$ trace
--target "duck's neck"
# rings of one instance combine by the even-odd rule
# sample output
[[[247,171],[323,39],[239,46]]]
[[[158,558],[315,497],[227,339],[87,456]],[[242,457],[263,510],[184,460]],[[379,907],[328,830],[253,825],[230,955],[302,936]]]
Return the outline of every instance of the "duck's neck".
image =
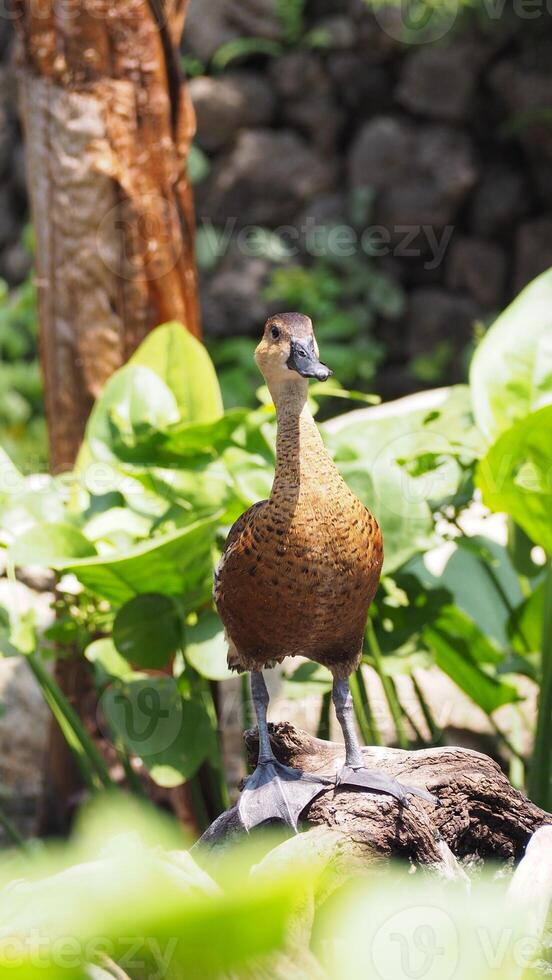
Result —
[[[277,448],[276,470],[273,488],[273,494],[280,489],[286,494],[296,495],[306,490],[311,494],[315,488],[323,492],[329,480],[335,476],[336,472],[334,465],[326,450],[308,404],[308,381],[303,378],[283,383],[271,392],[276,406],[277,414]]]

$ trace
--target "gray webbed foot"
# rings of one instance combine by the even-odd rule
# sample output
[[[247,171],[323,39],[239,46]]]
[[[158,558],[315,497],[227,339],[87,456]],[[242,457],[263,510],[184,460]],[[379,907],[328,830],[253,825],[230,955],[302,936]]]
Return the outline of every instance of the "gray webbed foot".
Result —
[[[243,825],[247,831],[268,820],[279,820],[289,825],[296,831],[301,812],[320,792],[331,787],[333,780],[308,774],[296,769],[286,766],[274,759],[260,762],[254,772],[247,779],[238,804],[238,812]]]
[[[380,771],[370,769],[363,767],[352,767],[345,764],[337,776],[336,786],[347,785],[380,793],[385,793],[392,796],[402,804],[408,806],[409,802],[409,796],[416,796],[435,805],[439,805],[439,799],[426,790],[406,785]]]

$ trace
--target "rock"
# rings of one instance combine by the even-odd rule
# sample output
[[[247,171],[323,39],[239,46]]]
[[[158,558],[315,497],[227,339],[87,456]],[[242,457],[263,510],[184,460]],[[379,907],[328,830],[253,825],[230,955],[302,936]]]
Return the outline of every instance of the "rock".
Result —
[[[196,140],[201,147],[208,152],[216,152],[233,141],[239,129],[245,126],[255,126],[269,123],[273,112],[275,100],[271,88],[260,73],[244,72],[227,73],[222,77],[203,76],[192,79],[189,84],[189,92],[195,109],[197,124]]]
[[[470,139],[464,132],[436,124],[417,125],[389,116],[380,116],[366,123],[359,132],[350,150],[348,165],[350,188],[366,186],[376,189],[375,222],[383,225],[390,230],[394,239],[398,228],[424,225],[439,229],[451,223],[477,178]]]
[[[259,129],[241,131],[232,150],[220,157],[206,180],[198,187],[197,208],[200,218],[209,218],[216,224],[224,226],[227,221],[234,219],[239,226],[254,224],[274,227],[291,222],[296,212],[317,194],[327,191],[331,187],[334,177],[334,166],[313,152],[301,138],[287,130],[276,131]]]
[[[224,44],[237,38],[240,34],[227,20],[227,0],[192,0],[187,13],[183,40],[185,52],[193,54],[205,62],[209,62],[220,47]]]
[[[392,108],[392,87],[390,73],[383,63],[372,61],[365,55],[350,51],[337,51],[329,54],[327,58],[327,70],[334,84],[336,97],[341,103],[354,112],[356,116],[369,116]]]
[[[243,69],[225,72],[224,77],[225,83],[240,95],[243,103],[243,125],[249,127],[260,127],[268,125],[272,120],[276,107],[276,99],[271,85],[265,74],[256,71]]]
[[[18,222],[13,212],[12,207],[13,196],[9,188],[5,185],[0,188],[0,249],[17,239],[20,231]]]
[[[404,327],[405,331],[405,353],[410,357],[415,357],[421,354],[432,354],[444,341],[451,344],[451,353],[460,354],[472,337],[473,325],[479,314],[478,309],[469,298],[453,295],[440,287],[429,287],[415,290],[410,295]],[[454,371],[459,381],[463,371]]]
[[[446,283],[451,289],[468,293],[481,308],[488,310],[500,310],[504,304],[503,292],[506,272],[506,257],[504,251],[496,244],[479,239],[467,237],[453,237],[446,268]]]
[[[16,286],[22,283],[27,277],[32,269],[33,263],[32,257],[20,241],[19,241],[5,247],[0,254],[0,278],[5,279],[10,286]]]
[[[12,154],[10,168],[10,180],[11,186],[14,190],[19,201],[26,205],[27,201],[27,183],[25,147],[20,134],[17,134],[17,141],[12,147]]]
[[[226,0],[225,4],[228,22],[242,35],[277,41],[283,41],[285,32],[283,15],[281,17],[278,0]]]
[[[323,152],[330,152],[334,147],[343,122],[343,116],[334,96],[331,84],[322,67],[320,60],[311,53],[300,51],[296,51],[277,59],[272,63],[270,73],[281,100],[281,110],[284,122],[300,130]]]
[[[526,214],[530,205],[528,189],[521,173],[500,163],[486,168],[482,179],[475,189],[470,210],[469,224],[477,234],[487,236],[500,234],[509,226],[513,224]]]
[[[481,45],[460,42],[446,45],[426,45],[412,51],[403,61],[395,94],[396,100],[406,108],[422,115],[453,122],[467,120],[470,115],[479,71],[483,59]]]
[[[296,220],[296,227],[301,228],[307,223],[322,226],[342,222],[346,219],[347,211],[347,203],[346,196],[342,193],[336,192],[334,193],[322,194],[313,199],[309,204],[298,216]]]
[[[548,215],[523,223],[518,227],[516,237],[514,287],[516,293],[541,273],[552,266],[552,215]]]
[[[209,280],[202,283],[202,317],[205,333],[210,336],[235,336],[236,332],[243,333],[257,334],[270,312],[269,304],[263,299],[263,290],[274,266],[265,259],[244,255],[235,244],[224,257],[215,272]]]
[[[0,718],[0,780],[4,797],[2,804],[18,827],[26,835],[35,832],[38,802],[42,789],[42,778],[50,714],[35,680],[23,657],[0,659],[0,701],[5,708]],[[22,612],[33,608],[40,629],[53,622],[52,595],[36,595],[22,583],[0,579],[0,604],[9,609],[15,607]]]
[[[2,110],[0,107],[0,179],[5,180],[9,172],[11,161],[11,154],[13,143],[14,135],[12,127],[6,121]]]
[[[334,14],[314,21],[310,30],[314,36],[319,36],[324,39],[324,48],[330,50],[344,50],[354,47],[356,43],[356,33],[354,24],[350,17]]]
[[[507,113],[504,124],[511,135],[517,139],[524,148],[533,175],[533,179],[543,200],[548,204],[552,204],[552,131],[550,125],[550,114],[552,110],[552,75],[548,63],[544,68],[539,64],[526,64],[522,58],[518,60],[506,59],[496,64],[489,77],[490,85],[498,102],[503,105]],[[551,58],[548,52],[547,61]]]

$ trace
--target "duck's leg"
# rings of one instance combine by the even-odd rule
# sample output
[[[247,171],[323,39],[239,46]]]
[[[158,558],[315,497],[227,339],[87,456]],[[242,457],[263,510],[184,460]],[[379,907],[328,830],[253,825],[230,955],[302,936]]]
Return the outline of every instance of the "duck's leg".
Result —
[[[310,801],[322,791],[332,785],[332,781],[323,777],[317,777],[284,765],[275,758],[270,742],[267,724],[267,710],[269,702],[269,694],[261,671],[251,673],[251,691],[257,719],[259,739],[259,751],[257,767],[247,780],[239,800],[238,809],[241,821],[248,831],[257,825],[269,820],[279,820],[289,824],[296,831],[300,814]]]
[[[389,794],[405,805],[408,801],[408,796],[414,795],[433,803],[438,803],[437,798],[425,790],[408,786],[380,771],[368,769],[364,765],[361,748],[355,729],[352,698],[348,680],[340,680],[334,679],[332,696],[336,712],[344,737],[346,754],[345,763],[337,777],[337,785],[351,785],[363,789]]]

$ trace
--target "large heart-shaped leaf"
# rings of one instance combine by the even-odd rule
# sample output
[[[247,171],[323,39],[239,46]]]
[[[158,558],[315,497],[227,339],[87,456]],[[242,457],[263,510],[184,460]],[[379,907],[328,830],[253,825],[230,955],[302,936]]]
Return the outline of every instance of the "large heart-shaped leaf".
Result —
[[[143,365],[157,374],[171,391],[177,403],[180,419],[184,422],[195,423],[212,422],[220,416],[223,409],[221,396],[215,369],[203,344],[190,334],[181,323],[171,322],[157,328],[148,335],[131,358],[130,365]]]
[[[464,386],[422,393],[383,405],[348,413],[326,424],[324,431],[339,468],[351,488],[376,516],[383,530],[386,573],[392,572],[416,553],[429,548],[433,535],[432,510],[435,504],[454,496],[464,479],[460,460],[470,461],[479,452],[479,439],[473,424],[468,389]]]
[[[201,615],[195,625],[188,626],[186,632],[186,658],[195,669],[203,676],[212,680],[225,680],[233,675],[227,665],[228,642],[225,636],[224,629],[218,616],[212,612],[208,612]]]
[[[53,567],[73,572],[82,583],[93,592],[118,606],[141,593],[151,592],[152,584],[163,593],[184,598],[185,608],[194,609],[196,604],[209,596],[212,571],[211,549],[219,516],[214,515],[129,550],[123,554],[107,555],[75,561],[66,560],[54,563]]]
[[[477,424],[487,441],[491,442],[516,422],[535,410],[552,401],[552,270],[548,270],[530,283],[490,327],[474,354],[470,370],[470,383],[474,412]]]
[[[173,678],[135,674],[131,677],[116,681],[105,691],[100,700],[101,707],[111,731],[122,740],[128,750],[140,758],[156,782],[164,787],[175,787],[190,778],[213,747],[213,732],[211,722],[201,699],[183,699]]]
[[[123,605],[116,615],[113,627],[113,641],[118,652],[128,661],[136,666],[151,669],[162,669],[182,644],[182,625],[176,604],[170,596],[157,593],[145,593],[136,596]]]
[[[508,513],[534,542],[542,546],[552,556],[552,484],[551,480],[552,406],[547,406],[531,414],[503,433],[493,445],[478,467],[476,481],[482,492],[483,500],[490,510]]]
[[[172,392],[160,377],[147,366],[127,364],[109,379],[100,397],[94,406],[87,424],[84,443],[86,450],[79,454],[78,468],[82,469],[88,455],[94,460],[110,460],[117,457],[131,461],[137,456],[141,458],[145,446],[152,447],[168,427],[180,421],[179,407]]]
[[[20,535],[15,540],[9,550],[10,559],[15,566],[36,565],[59,567],[67,559],[78,559],[96,555],[96,549],[90,540],[83,535],[79,529],[72,525],[60,522],[37,524]]]

